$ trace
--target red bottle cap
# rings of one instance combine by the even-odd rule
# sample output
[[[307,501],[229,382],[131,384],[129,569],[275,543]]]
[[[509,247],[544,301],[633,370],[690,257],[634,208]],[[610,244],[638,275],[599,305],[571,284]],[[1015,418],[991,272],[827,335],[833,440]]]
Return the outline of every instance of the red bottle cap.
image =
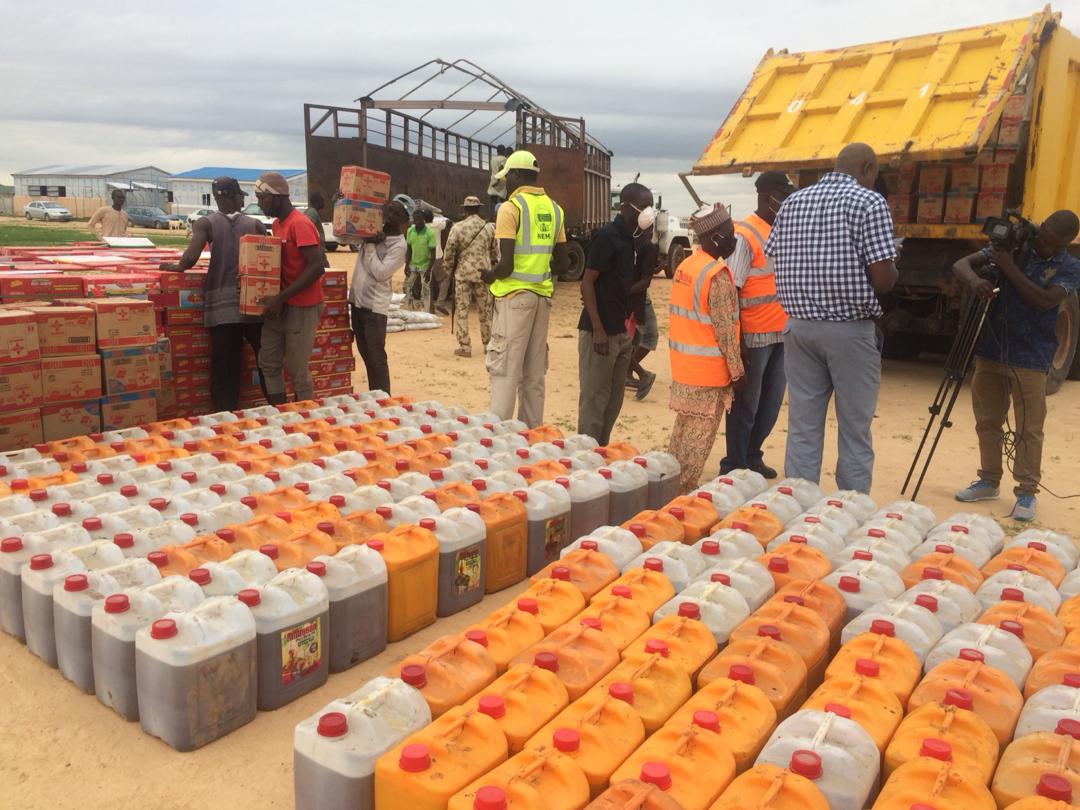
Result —
[[[1000,629],[1013,634],[1022,640],[1025,635],[1023,624],[1013,620],[1003,620],[998,625]]]
[[[853,552],[852,559],[863,561],[873,561],[873,555],[869,550],[858,549]]]
[[[703,540],[699,549],[702,554],[712,556],[720,554],[720,542],[713,540]]]
[[[816,752],[804,749],[793,752],[789,766],[789,770],[796,774],[812,780],[820,778],[822,774],[822,765],[820,757]]]
[[[1027,567],[1021,564],[1017,563],[1010,563],[1007,567],[1008,570],[1019,571],[1028,571]]]
[[[1047,550],[1046,544],[1036,541],[1031,541],[1027,543],[1027,547],[1036,550],[1044,552]]]
[[[895,627],[892,622],[884,619],[874,619],[871,623],[870,632],[891,637],[895,637]]]
[[[550,578],[561,581],[571,581],[571,570],[565,566],[555,566],[551,569]]]
[[[721,572],[714,572],[710,577],[710,582],[717,582],[729,586],[731,585],[731,580],[728,574]]]
[[[44,570],[52,567],[54,563],[51,554],[43,554],[33,555],[30,560],[30,566],[31,570]]]
[[[708,491],[700,491],[695,493],[695,497],[706,501],[710,503],[714,502],[714,498],[712,493]]]
[[[770,638],[777,641],[781,641],[782,637],[781,630],[777,626],[769,624],[763,624],[758,627],[757,634],[760,637]]]
[[[964,648],[959,651],[957,657],[961,660],[973,662],[984,663],[985,661],[985,657],[983,653],[976,649],[968,648]]]
[[[70,592],[76,592],[86,590],[89,585],[87,575],[81,573],[77,574],[72,574],[65,577],[64,584],[64,590]]]
[[[922,574],[922,580],[943,580],[944,578],[942,571],[938,567],[928,566],[923,569]]]
[[[1072,737],[1075,739],[1080,739],[1080,721],[1070,718],[1061,718],[1058,722],[1055,728],[1055,733]]]
[[[422,518],[418,523],[419,527],[429,531],[434,531],[437,526],[435,519],[430,517],[428,518]]]
[[[803,522],[810,525],[818,525],[822,523],[820,517],[813,515],[808,515],[803,518]]]
[[[488,646],[488,638],[486,633],[484,630],[476,629],[465,631],[464,637],[468,640],[481,646],[486,647]]]
[[[536,667],[554,672],[558,672],[559,667],[558,658],[554,653],[545,651],[535,653],[533,663]]]
[[[672,779],[669,767],[665,764],[657,762],[647,762],[642,765],[640,776],[640,781],[654,785],[664,791],[668,790],[672,785]]]
[[[539,605],[536,599],[528,597],[524,597],[519,599],[517,603],[517,610],[534,615],[538,615],[539,611]]]
[[[876,660],[862,658],[864,659],[857,659],[855,665],[855,670],[857,674],[867,677],[873,677],[875,678],[880,676],[880,664]]]
[[[667,643],[660,639],[647,639],[645,645],[644,649],[647,654],[651,654],[659,655],[664,658],[669,658],[670,651]]]
[[[51,509],[52,513],[58,517],[69,517],[72,511],[70,504],[61,502],[52,504]]]
[[[189,579],[200,586],[204,586],[210,583],[212,578],[210,573],[207,569],[200,567],[190,570],[188,575]]]
[[[473,810],[506,810],[508,805],[506,795],[503,789],[496,786],[486,785],[477,789],[474,799],[473,806]]]
[[[678,520],[683,521],[685,518],[685,511],[682,507],[674,506],[667,509],[668,513]]]
[[[13,479],[9,485],[12,490],[15,491],[25,490],[29,488],[29,483],[27,479],[18,478],[20,479]]]
[[[258,590],[251,588],[240,590],[237,594],[238,599],[244,604],[250,607],[258,606],[261,602],[261,596]]]
[[[753,668],[747,664],[734,664],[729,668],[728,679],[745,683],[749,685],[754,685],[755,681],[755,676]]]
[[[844,575],[840,577],[838,581],[838,586],[839,590],[850,593],[858,593],[861,589],[861,584],[858,578]]]
[[[936,613],[939,608],[938,600],[932,595],[923,593],[917,595],[914,604]]]
[[[602,630],[602,622],[599,618],[593,617],[585,617],[580,620],[580,625],[596,630]]]
[[[399,761],[399,765],[400,769],[406,772],[413,773],[423,772],[429,768],[431,764],[430,752],[427,746],[422,744],[414,743],[405,746],[401,751]]]
[[[647,557],[643,563],[642,568],[649,571],[659,572],[663,572],[664,568],[664,564],[662,558],[652,557]]]
[[[789,562],[786,557],[778,556],[774,556],[769,559],[768,566],[768,570],[778,573],[788,573],[790,569]]]
[[[484,695],[479,698],[478,703],[478,708],[479,712],[495,719],[503,717],[506,712],[506,708],[505,703],[502,697],[498,695]]]
[[[276,483],[280,481],[280,473],[275,470],[271,470],[263,474],[271,481]]]
[[[180,516],[180,520],[190,526],[194,526],[198,525],[199,519],[197,514],[193,513],[185,513]]]
[[[82,522],[82,527],[88,531],[100,531],[102,528],[102,522],[100,517],[86,517]]]
[[[375,508],[376,514],[384,519],[392,518],[393,514],[393,510],[392,507],[386,505],[382,505]]]
[[[1074,688],[1080,688],[1080,673],[1065,673],[1062,683],[1067,686]]]
[[[786,594],[782,596],[784,602],[805,606],[805,598],[798,594]]]
[[[320,716],[317,726],[317,732],[320,736],[333,738],[342,736],[348,732],[348,725],[346,716],[340,712],[329,712]]]
[[[307,571],[319,577],[324,577],[327,573],[325,561],[311,561],[306,566]]]
[[[7,537],[0,541],[0,552],[7,553],[12,553],[21,550],[23,547],[23,543],[20,537]]]
[[[956,689],[947,690],[943,700],[944,704],[967,710],[971,710],[973,706],[973,697],[971,693],[966,690]]]
[[[598,551],[598,543],[593,540],[582,540],[579,545],[579,549],[583,550],[592,551]]]
[[[951,744],[943,740],[935,738],[928,738],[923,740],[919,752],[919,756],[928,757],[947,762],[952,760]]]
[[[720,732],[720,726],[719,717],[715,712],[707,710],[697,710],[693,712],[692,724],[706,730],[718,733]]]
[[[1036,793],[1040,796],[1057,801],[1072,803],[1072,787],[1070,782],[1063,776],[1053,773],[1046,773],[1041,776],[1036,787]]]
[[[629,531],[637,537],[642,538],[646,536],[647,532],[646,525],[639,523],[633,523],[628,526]]]
[[[792,488],[788,486],[778,486],[776,491],[782,494],[788,496],[793,496],[794,493]]]
[[[950,526],[949,531],[958,533],[969,534],[970,530],[969,526],[961,524],[954,524]]]
[[[632,684],[628,682],[617,681],[610,684],[608,688],[608,693],[612,698],[632,704],[634,700],[634,692]]]
[[[427,683],[425,666],[418,664],[407,664],[400,669],[400,677],[403,682],[418,689],[425,687]]]
[[[310,490],[310,485],[306,482],[297,482],[294,486],[295,489],[303,493],[307,494]]]
[[[169,559],[168,552],[157,550],[148,553],[146,559],[157,567],[162,568],[169,564]]]
[[[273,544],[264,544],[259,547],[260,552],[271,559],[277,559],[279,555],[279,550],[277,546]]]
[[[872,528],[867,531],[867,536],[874,538],[885,538],[886,533],[883,529],[877,528]]]
[[[1026,600],[1022,590],[1009,587],[1002,590],[1000,596],[1001,600],[1006,601],[1015,601],[1022,602]]]
[[[824,705],[824,711],[847,719],[851,719],[851,711],[849,707],[843,704],[831,702]]]
[[[34,489],[29,492],[29,497],[32,501],[36,502],[45,501],[48,497],[48,492],[44,489]]]
[[[120,613],[125,612],[130,609],[130,603],[128,595],[122,593],[120,594],[113,594],[106,597],[104,601],[104,609],[106,613]]]
[[[935,551],[939,553],[948,554],[955,554],[955,549],[953,546],[946,544],[935,544]]]
[[[96,476],[96,480],[98,484],[105,486],[112,485],[114,482],[114,476],[110,473],[101,473]]]
[[[522,490],[516,490],[511,494],[520,501],[524,503],[528,503],[528,493]]]
[[[616,597],[623,598],[632,599],[632,593],[631,588],[627,585],[614,585],[611,590],[611,594]]]
[[[151,637],[158,640],[171,638],[177,635],[178,629],[175,620],[167,618],[163,618],[153,622],[151,626]]]
[[[677,614],[680,617],[695,620],[700,620],[701,614],[700,604],[694,602],[684,601],[679,604]]]
[[[193,471],[182,472],[181,479],[191,484],[197,483],[198,479],[198,474]]]
[[[580,746],[580,737],[579,732],[573,729],[565,728],[559,728],[554,731],[553,736],[553,744],[556,750],[565,753],[571,753],[579,750]]]
[[[802,535],[793,535],[788,538],[787,542],[798,544],[807,544],[807,538]]]

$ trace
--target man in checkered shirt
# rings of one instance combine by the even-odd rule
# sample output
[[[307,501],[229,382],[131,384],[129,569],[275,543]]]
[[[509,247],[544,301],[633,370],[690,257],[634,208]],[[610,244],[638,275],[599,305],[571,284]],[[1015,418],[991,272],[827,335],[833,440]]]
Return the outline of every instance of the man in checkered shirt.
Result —
[[[881,361],[876,321],[883,313],[876,295],[890,292],[897,280],[893,226],[888,203],[873,188],[880,166],[871,147],[857,143],[846,146],[838,156],[834,169],[814,184],[790,195],[781,207],[764,251],[774,259],[778,298],[789,319],[785,334],[785,371],[788,380],[789,406],[785,475],[818,482],[821,472],[825,421],[829,402],[835,391],[839,441],[835,478],[838,488],[870,492],[874,459],[871,430],[879,389]]]

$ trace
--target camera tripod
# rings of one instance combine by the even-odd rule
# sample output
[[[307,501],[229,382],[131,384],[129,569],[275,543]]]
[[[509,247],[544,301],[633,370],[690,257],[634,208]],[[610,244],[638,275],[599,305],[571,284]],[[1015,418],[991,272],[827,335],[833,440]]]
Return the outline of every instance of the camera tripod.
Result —
[[[968,306],[945,363],[945,375],[929,408],[930,416],[901,490],[901,494],[906,494],[936,421],[938,426],[911,494],[913,502],[917,497],[945,428],[953,427],[950,416],[973,360],[975,349],[993,301],[993,297],[986,299],[973,299]],[[995,282],[994,295],[1000,291]]]

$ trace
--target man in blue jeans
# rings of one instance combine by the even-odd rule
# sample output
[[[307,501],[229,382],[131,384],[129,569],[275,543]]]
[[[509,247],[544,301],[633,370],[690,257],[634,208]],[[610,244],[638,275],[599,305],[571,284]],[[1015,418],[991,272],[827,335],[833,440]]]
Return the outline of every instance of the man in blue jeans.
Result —
[[[732,470],[746,468],[756,471],[767,479],[777,478],[777,471],[764,463],[762,447],[775,425],[783,400],[786,384],[784,369],[784,329],[788,319],[777,298],[772,258],[765,255],[764,248],[781,205],[795,188],[783,171],[765,171],[755,181],[758,197],[756,211],[735,225],[737,247],[727,262],[739,294],[741,339],[745,376],[743,384],[736,389],[732,407],[726,418],[726,454],[720,465],[720,474],[725,475]]]

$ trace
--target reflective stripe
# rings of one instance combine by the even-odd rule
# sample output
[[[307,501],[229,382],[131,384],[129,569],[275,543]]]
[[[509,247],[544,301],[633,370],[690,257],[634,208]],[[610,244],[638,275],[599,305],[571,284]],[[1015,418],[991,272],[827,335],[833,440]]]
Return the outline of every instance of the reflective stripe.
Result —
[[[753,233],[757,240],[759,248],[763,246],[766,240],[758,230],[748,221],[744,220],[739,223]]]
[[[690,310],[674,305],[670,305],[670,310],[672,314],[701,323],[712,325],[711,318],[694,310]]]
[[[771,262],[766,258],[766,262],[760,266],[756,267],[752,267],[746,275],[746,278],[762,278],[769,277],[774,275],[774,268]]]
[[[528,273],[513,271],[508,278],[528,283],[542,283],[551,279],[552,277],[550,270],[544,273]]]
[[[671,349],[681,353],[694,356],[713,357],[723,357],[723,353],[718,346],[696,346],[676,341],[669,338],[669,345]]]
[[[740,298],[739,303],[741,308],[746,308],[778,302],[778,296],[774,294],[772,295],[768,295],[745,298]]]
[[[707,276],[711,269],[717,265],[719,261],[715,260],[705,265],[699,274],[695,281],[695,286],[693,292],[693,299],[695,306],[698,306],[702,287]]]
[[[521,242],[514,245],[514,255],[537,255],[542,254],[551,255],[561,226],[561,211],[558,205],[553,203],[555,228],[552,244],[537,245],[532,243],[531,234],[531,214],[528,204],[522,195],[517,195],[511,199],[519,205],[521,212]],[[546,280],[538,276],[522,280],[519,276],[510,276],[519,280],[536,281]],[[549,272],[546,278],[551,277]]]

